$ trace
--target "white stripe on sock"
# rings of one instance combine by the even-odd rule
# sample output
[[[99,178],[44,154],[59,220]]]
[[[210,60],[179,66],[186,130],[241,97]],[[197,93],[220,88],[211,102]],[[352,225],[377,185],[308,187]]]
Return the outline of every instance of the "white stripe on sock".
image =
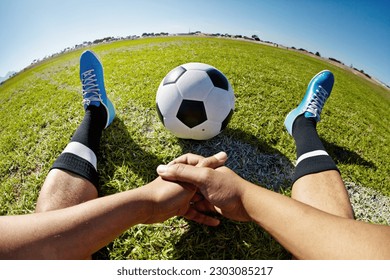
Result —
[[[70,142],[66,147],[62,153],[71,153],[76,155],[86,160],[92,164],[94,167],[96,171],[97,169],[97,158],[94,152],[88,147],[81,143],[77,142]]]
[[[297,165],[302,161],[308,158],[322,155],[326,155],[329,156],[329,155],[326,151],[322,150],[316,150],[314,151],[308,152],[304,154],[303,154],[297,159],[296,164]]]

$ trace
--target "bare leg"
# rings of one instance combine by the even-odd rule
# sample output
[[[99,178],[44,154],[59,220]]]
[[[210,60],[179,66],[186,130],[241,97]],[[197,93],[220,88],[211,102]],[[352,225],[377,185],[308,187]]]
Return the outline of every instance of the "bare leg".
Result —
[[[43,185],[38,198],[35,212],[45,212],[74,206],[93,199],[97,199],[98,195],[96,187],[89,181],[73,173],[57,169],[52,169],[49,173]],[[87,258],[92,260],[92,256]]]
[[[98,194],[95,186],[87,180],[77,175],[70,172],[59,170],[61,169],[52,169],[49,173],[40,192],[36,207],[36,212],[44,212],[69,207],[97,198]]]
[[[350,219],[354,219],[353,211],[350,202],[346,189],[339,173],[335,169],[318,173],[306,175],[298,179],[293,185],[291,197],[296,200],[328,213],[338,216]],[[295,255],[292,259],[296,259]]]
[[[69,207],[97,198],[98,175],[97,170],[97,152],[98,152],[103,129],[110,125],[115,116],[115,110],[111,102],[106,95],[104,86],[103,67],[96,54],[90,51],[85,51],[80,58],[80,77],[82,85],[83,104],[85,110],[85,114],[82,122],[74,134],[70,142],[62,153],[53,164],[52,168],[47,177],[41,190],[37,203],[36,212],[42,212]]]
[[[97,160],[96,156],[98,152],[103,129],[109,126],[115,117],[115,110],[113,105],[106,95],[104,85],[103,68],[95,53],[86,50],[80,57],[80,76],[82,84],[83,106],[84,104],[85,114],[82,122],[74,134],[71,140],[54,163],[42,187],[36,206],[36,212],[45,212],[74,206],[98,197],[97,189],[98,185]]]
[[[346,189],[340,175],[336,170],[330,170],[304,176],[298,179],[294,184],[292,190],[292,198],[296,200],[304,203],[321,210],[337,216],[353,219],[353,212]]]
[[[293,179],[292,198],[296,200],[318,209],[336,216],[350,219],[354,218],[352,209],[347,192],[339,172],[335,163],[326,151],[318,135],[316,127],[323,107],[333,88],[334,78],[333,74],[329,70],[324,70],[313,77],[309,84],[305,95],[299,106],[291,111],[287,116],[285,120],[285,125],[288,131],[293,137],[296,143],[297,155],[297,164]]]

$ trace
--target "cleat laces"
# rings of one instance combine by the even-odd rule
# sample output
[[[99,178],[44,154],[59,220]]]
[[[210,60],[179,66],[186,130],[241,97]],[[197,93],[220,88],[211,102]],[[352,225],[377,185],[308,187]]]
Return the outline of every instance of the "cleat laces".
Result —
[[[82,86],[82,93],[83,99],[82,104],[88,106],[91,104],[89,103],[96,101],[101,102],[101,96],[99,86],[97,82],[96,75],[95,73],[94,75],[94,69],[91,69],[86,71],[81,74]]]
[[[306,111],[307,112],[311,114],[312,115],[308,117],[316,117],[319,121],[322,109],[326,100],[329,96],[329,94],[320,84],[318,89],[316,89],[316,94],[314,94],[307,107]],[[305,117],[306,115],[306,113],[305,112]]]

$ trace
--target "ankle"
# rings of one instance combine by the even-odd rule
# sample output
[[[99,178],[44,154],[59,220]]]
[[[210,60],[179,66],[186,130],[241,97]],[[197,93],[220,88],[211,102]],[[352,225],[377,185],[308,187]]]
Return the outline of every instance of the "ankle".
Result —
[[[98,106],[91,105],[86,108],[86,114],[91,114],[91,119],[97,124],[96,128],[100,130],[102,130],[105,128],[107,121],[107,111],[105,107],[100,103],[100,105]]]

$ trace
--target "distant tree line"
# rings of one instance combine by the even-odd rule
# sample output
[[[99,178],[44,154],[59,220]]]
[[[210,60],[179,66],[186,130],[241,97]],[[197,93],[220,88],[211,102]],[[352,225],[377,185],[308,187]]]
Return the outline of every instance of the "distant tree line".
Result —
[[[30,65],[21,71],[23,71],[27,69],[33,65],[42,61],[59,55],[67,52],[93,45],[110,42],[122,40],[133,40],[141,38],[151,37],[170,36],[201,36],[220,37],[240,39],[255,41],[270,44],[276,47],[280,45],[269,41],[264,41],[260,39],[258,35],[252,35],[251,37],[240,35],[233,35],[226,33],[225,34],[219,33],[203,33],[200,31],[196,31],[194,32],[182,33],[174,34],[170,34],[166,32],[152,33],[148,33],[146,32],[141,35],[142,36],[132,35],[124,37],[115,37],[111,36],[99,39],[92,41],[85,41],[81,44],[76,44],[75,46],[66,48],[58,53],[53,54],[49,56],[46,56],[42,59],[34,59]],[[302,48],[297,49],[292,45],[291,49],[309,53],[317,56],[321,57],[319,52],[314,53]],[[369,78],[372,77],[366,73],[362,70],[357,69],[350,66],[355,70],[360,72]],[[334,58],[330,57],[328,59],[337,63],[344,65],[344,63]],[[285,47],[288,49],[290,47]]]

